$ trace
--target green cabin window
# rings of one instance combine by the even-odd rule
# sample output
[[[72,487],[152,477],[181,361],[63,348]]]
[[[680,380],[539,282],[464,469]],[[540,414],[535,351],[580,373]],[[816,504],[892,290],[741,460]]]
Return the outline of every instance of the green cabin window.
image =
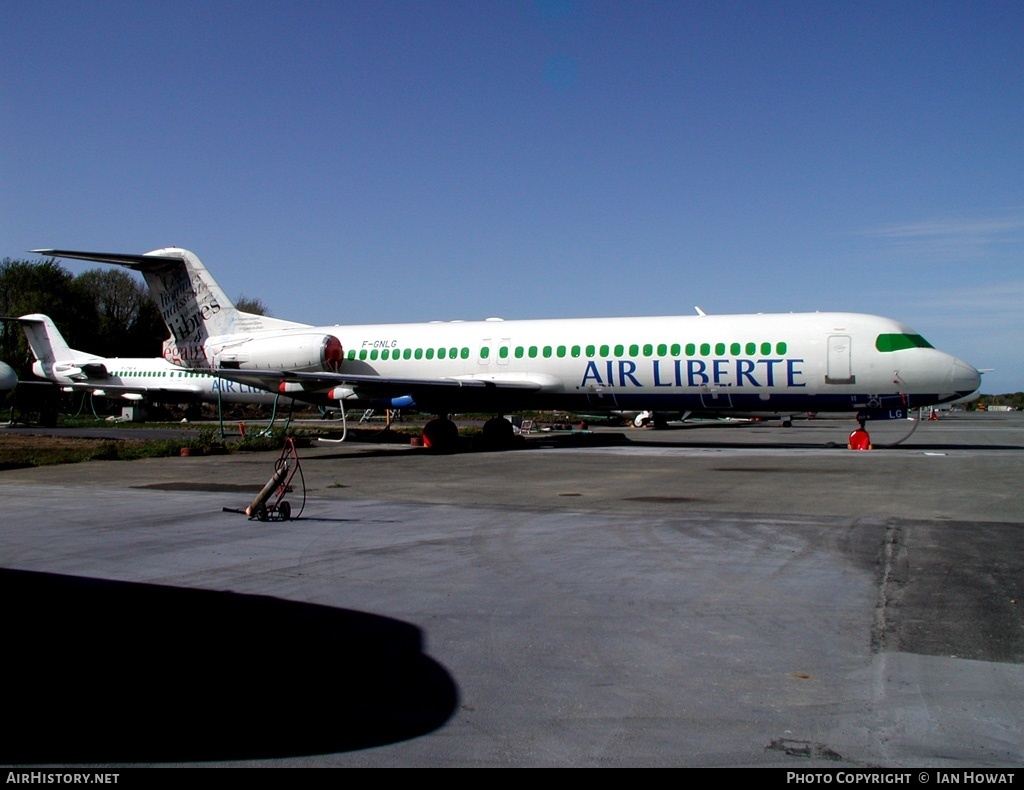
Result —
[[[924,337],[918,334],[894,334],[882,334],[877,337],[876,342],[876,349],[882,352],[890,352],[912,348],[934,348]]]

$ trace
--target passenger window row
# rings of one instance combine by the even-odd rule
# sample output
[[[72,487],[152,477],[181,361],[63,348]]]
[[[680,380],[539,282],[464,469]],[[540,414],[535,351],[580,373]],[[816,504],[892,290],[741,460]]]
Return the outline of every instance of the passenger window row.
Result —
[[[497,356],[503,360],[512,357],[516,359],[599,357],[603,358],[674,357],[744,356],[784,356],[788,351],[787,343],[751,342],[714,343],[704,342],[681,344],[624,344],[536,346],[513,346],[504,343],[497,347]],[[346,357],[351,360],[397,360],[470,359],[470,347],[399,348],[349,350]],[[491,354],[491,346],[482,346],[479,353],[480,359],[488,359]]]

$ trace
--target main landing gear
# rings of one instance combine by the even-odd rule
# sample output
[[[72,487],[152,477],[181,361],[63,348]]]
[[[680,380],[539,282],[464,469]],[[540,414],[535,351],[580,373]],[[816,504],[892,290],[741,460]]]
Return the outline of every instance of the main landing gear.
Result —
[[[450,450],[455,448],[458,443],[459,435],[457,425],[449,419],[447,415],[441,415],[426,423],[422,432],[422,438],[423,446],[440,450]]]
[[[516,438],[514,429],[512,424],[509,420],[502,416],[497,416],[486,421],[482,430],[482,439],[485,445],[493,447],[509,447],[514,443]]]
[[[451,450],[457,448],[459,441],[458,426],[446,415],[441,415],[425,424],[422,434],[423,446],[439,450]],[[505,449],[515,445],[516,437],[512,423],[503,416],[497,416],[485,421],[477,446],[486,449]]]

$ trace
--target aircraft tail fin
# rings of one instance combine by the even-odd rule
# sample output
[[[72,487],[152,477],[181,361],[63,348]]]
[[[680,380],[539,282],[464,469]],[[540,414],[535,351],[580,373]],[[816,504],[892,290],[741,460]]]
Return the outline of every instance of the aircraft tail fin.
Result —
[[[208,338],[301,327],[306,325],[238,310],[196,255],[192,251],[170,246],[143,254],[119,254],[46,249],[31,251],[48,256],[115,264],[141,272],[171,336],[165,343],[164,356],[186,365],[203,363],[205,359],[204,347]]]
[[[84,362],[95,360],[97,356],[70,348],[50,317],[42,314],[29,314],[16,318],[4,318],[0,320],[17,322],[22,326],[35,360],[45,365],[50,365],[57,361]]]

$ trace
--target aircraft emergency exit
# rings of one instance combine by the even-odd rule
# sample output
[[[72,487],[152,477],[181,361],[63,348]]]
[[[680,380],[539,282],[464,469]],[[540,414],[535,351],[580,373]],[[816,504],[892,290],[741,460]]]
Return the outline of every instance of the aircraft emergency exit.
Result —
[[[458,411],[512,412],[529,409],[561,409],[578,411],[741,412],[860,412],[873,416],[905,416],[908,409],[946,402],[973,393],[980,385],[980,373],[971,365],[932,347],[921,335],[893,319],[854,313],[707,315],[538,320],[498,320],[314,327],[238,311],[194,253],[173,246],[143,254],[115,254],[60,250],[34,250],[43,255],[117,264],[142,272],[171,334],[164,348],[165,359],[187,369],[213,371],[226,378],[302,398],[322,395],[346,405],[416,408],[443,416]]]
[[[105,358],[70,348],[49,316],[41,314],[30,314],[16,318],[0,317],[0,321],[20,323],[35,359],[32,370],[36,376],[53,381],[67,391],[84,391],[100,396],[136,401],[146,400],[178,403],[202,401],[232,403],[273,404],[275,395],[261,388],[222,379],[203,371],[191,370],[172,364],[162,357],[144,358]]]

